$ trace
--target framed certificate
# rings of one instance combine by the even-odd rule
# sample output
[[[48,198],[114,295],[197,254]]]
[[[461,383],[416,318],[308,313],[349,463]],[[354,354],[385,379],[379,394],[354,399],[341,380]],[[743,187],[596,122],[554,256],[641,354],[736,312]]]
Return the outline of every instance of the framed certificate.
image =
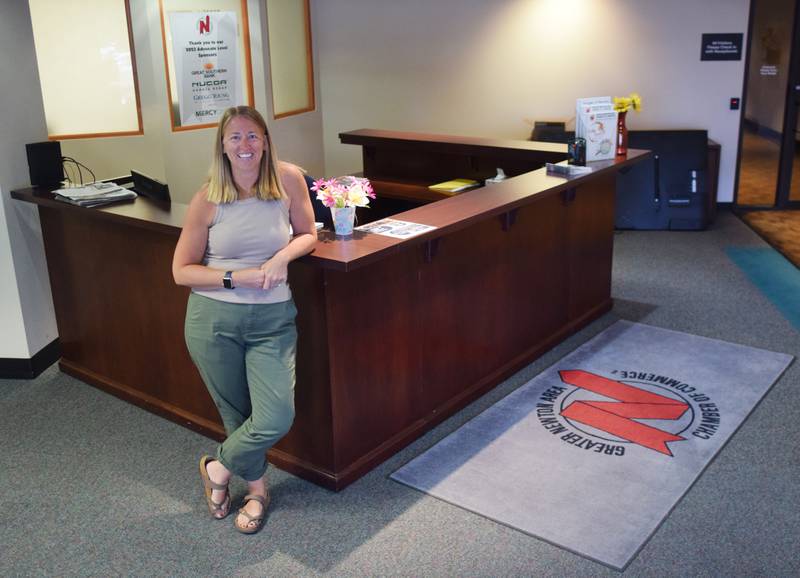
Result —
[[[240,105],[253,105],[252,68],[250,56],[249,33],[246,0],[160,0],[160,8],[167,88],[172,131],[178,131],[214,127],[227,107]]]

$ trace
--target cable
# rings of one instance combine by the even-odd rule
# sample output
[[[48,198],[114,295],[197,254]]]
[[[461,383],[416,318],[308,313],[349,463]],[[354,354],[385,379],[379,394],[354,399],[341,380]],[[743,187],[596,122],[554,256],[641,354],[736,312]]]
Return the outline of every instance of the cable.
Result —
[[[90,173],[92,177],[92,183],[97,181],[93,171],[78,161],[71,157],[62,157],[62,161],[66,161],[74,163],[78,169],[80,181],[83,186],[83,178],[82,174],[81,167],[86,169]]]
[[[78,170],[78,174],[81,187],[83,184],[83,179],[81,169],[79,165],[75,160],[70,157],[62,157],[62,165],[66,171],[67,162],[72,162]],[[71,179],[73,183],[79,184],[73,179]]]
[[[78,168],[80,179],[81,181],[81,185],[83,185],[83,179],[81,171],[81,167],[86,169],[91,175],[92,179],[92,183],[88,183],[91,184],[97,182],[96,176],[91,169],[79,162],[73,158],[64,156],[66,157],[62,157],[62,165],[64,161],[68,161],[74,163]]]
[[[62,162],[62,166],[63,170],[66,175],[69,182],[74,184],[76,182],[73,177],[70,170],[68,169],[68,165],[63,163],[63,160]]]

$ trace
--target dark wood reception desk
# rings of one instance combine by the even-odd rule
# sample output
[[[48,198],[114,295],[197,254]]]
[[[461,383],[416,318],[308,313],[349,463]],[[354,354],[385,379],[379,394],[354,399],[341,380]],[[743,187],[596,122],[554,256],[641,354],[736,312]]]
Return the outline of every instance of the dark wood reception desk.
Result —
[[[269,453],[271,463],[330,489],[341,489],[611,307],[610,293],[616,171],[643,158],[648,153],[632,150],[628,158],[596,163],[592,174],[568,180],[535,169],[498,183],[415,208],[394,218],[437,227],[421,236],[403,240],[358,231],[352,238],[339,238],[323,230],[313,253],[291,264],[289,280],[298,310],[296,418],[290,433]],[[221,420],[184,346],[183,327],[188,289],[174,285],[170,262],[186,208],[183,204],[159,205],[146,199],[91,210],[57,202],[48,190],[24,189],[11,192],[14,198],[38,204],[61,344],[62,371],[218,440],[223,438]]]

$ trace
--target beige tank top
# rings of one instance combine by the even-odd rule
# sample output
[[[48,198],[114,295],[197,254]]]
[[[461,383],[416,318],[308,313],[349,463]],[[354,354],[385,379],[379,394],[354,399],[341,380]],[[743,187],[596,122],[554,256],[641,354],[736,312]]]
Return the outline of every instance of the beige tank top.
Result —
[[[247,268],[259,267],[289,243],[291,237],[288,205],[286,200],[275,200],[265,201],[252,197],[230,203],[220,203],[208,231],[208,239],[203,264],[214,269],[234,271]],[[194,293],[218,300],[235,303],[272,303],[286,301],[292,297],[287,283],[267,290],[238,287],[231,290],[221,286],[217,289],[193,289]]]

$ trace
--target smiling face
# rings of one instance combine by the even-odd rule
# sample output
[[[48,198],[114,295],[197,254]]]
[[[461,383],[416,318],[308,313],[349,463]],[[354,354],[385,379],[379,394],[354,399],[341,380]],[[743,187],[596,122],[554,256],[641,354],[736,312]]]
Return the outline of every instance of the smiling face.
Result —
[[[267,149],[267,143],[264,131],[256,122],[245,116],[236,116],[230,120],[224,130],[222,139],[223,151],[229,160],[233,173],[258,171],[261,160]]]

